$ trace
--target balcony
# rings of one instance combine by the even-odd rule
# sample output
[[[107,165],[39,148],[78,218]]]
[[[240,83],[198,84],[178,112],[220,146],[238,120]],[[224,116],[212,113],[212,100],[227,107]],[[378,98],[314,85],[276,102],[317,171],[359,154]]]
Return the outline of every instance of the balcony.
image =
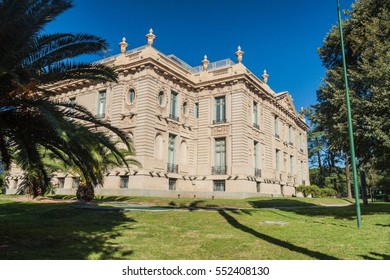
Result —
[[[255,168],[254,171],[254,176],[257,177],[261,177],[261,169]]]
[[[167,164],[167,172],[170,173],[178,173],[178,164],[168,163]]]
[[[259,129],[259,124],[255,123],[253,123],[253,127],[257,129]]]
[[[178,122],[179,122],[179,117],[175,115],[171,114],[169,114],[169,118]]]
[[[226,173],[226,168],[227,170],[226,166],[212,166],[212,170],[211,171],[212,175],[225,175]]]
[[[222,124],[227,122],[227,120],[225,119],[216,119],[218,120],[213,120],[213,124],[215,125],[216,124]]]

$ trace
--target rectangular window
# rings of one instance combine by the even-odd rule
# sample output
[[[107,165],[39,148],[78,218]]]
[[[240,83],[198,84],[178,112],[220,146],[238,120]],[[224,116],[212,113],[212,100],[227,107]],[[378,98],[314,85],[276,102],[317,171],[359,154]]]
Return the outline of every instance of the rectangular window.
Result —
[[[255,128],[259,128],[258,119],[258,106],[257,102],[254,101],[253,104],[253,125]]]
[[[73,178],[72,183],[72,188],[78,188],[80,183],[80,179],[78,178]]]
[[[216,191],[225,191],[225,181],[223,180],[214,180],[214,186],[213,190]]]
[[[226,143],[225,138],[218,138],[216,139],[215,140],[215,154],[214,165],[212,168],[212,174],[226,174]]]
[[[257,177],[261,177],[260,164],[260,146],[259,142],[255,141],[254,142],[254,175]]]
[[[99,118],[103,118],[105,117],[106,109],[106,101],[107,95],[105,89],[104,91],[100,91],[98,94],[98,99],[97,116],[95,117]]]
[[[58,188],[64,188],[65,182],[65,178],[64,177],[60,177],[59,179],[58,177]]]
[[[301,184],[304,185],[305,185],[304,174],[304,163],[305,162],[301,161]]]
[[[303,144],[302,133],[299,133],[299,141],[300,151],[303,152]]]
[[[279,171],[280,171],[280,166],[281,168],[280,163],[280,157],[281,151],[277,149],[276,148],[275,158],[276,156],[275,160],[276,158],[276,170]]]
[[[171,173],[178,173],[178,166],[176,163],[175,156],[176,158],[176,135],[170,134],[169,133],[168,146],[168,156],[167,171]]]
[[[199,103],[195,103],[194,108],[194,116],[197,120],[199,117]]]
[[[171,91],[170,108],[170,118],[175,120],[178,121],[179,121],[178,112],[178,93],[173,91]]]
[[[226,103],[225,96],[221,96],[219,97],[215,97],[215,110],[214,108],[215,114],[213,124],[226,123]]]
[[[290,159],[290,175],[293,175],[294,173],[294,158],[291,154]]]
[[[275,115],[274,119],[274,123],[275,137],[280,138],[279,129],[279,117]]]
[[[169,190],[176,190],[176,185],[177,179],[169,178]]]
[[[128,188],[129,178],[129,176],[120,176],[120,188]]]
[[[293,128],[290,124],[289,129],[289,144],[292,145],[293,145]]]

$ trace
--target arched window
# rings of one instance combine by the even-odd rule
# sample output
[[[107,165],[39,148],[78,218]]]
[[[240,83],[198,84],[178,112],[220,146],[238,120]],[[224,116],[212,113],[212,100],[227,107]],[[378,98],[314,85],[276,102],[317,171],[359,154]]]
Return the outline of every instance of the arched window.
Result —
[[[187,145],[186,141],[182,141],[180,147],[180,163],[185,164],[187,164]]]
[[[157,134],[155,140],[155,158],[162,160],[163,158],[163,138],[161,134]]]
[[[160,91],[158,95],[158,104],[162,107],[166,106],[165,105],[165,95],[163,91]]]
[[[129,104],[133,104],[135,100],[136,96],[135,91],[133,88],[130,88],[128,94],[128,100]]]
[[[188,109],[188,105],[186,101],[184,103],[183,101],[182,108],[182,114],[186,116],[187,114]]]

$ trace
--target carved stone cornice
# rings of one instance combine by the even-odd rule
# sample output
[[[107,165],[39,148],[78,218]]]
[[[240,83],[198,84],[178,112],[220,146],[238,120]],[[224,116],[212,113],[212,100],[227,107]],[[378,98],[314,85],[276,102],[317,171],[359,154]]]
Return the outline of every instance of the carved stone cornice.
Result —
[[[225,135],[229,134],[230,130],[230,125],[219,125],[211,127],[211,135]]]
[[[167,128],[178,133],[180,132],[180,124],[172,121],[168,120],[167,126],[169,127]]]

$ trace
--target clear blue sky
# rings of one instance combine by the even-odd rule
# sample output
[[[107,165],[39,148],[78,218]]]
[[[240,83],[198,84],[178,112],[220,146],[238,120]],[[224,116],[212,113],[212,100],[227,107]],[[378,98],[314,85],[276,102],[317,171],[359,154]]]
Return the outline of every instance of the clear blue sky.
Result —
[[[259,78],[265,68],[269,75],[269,84],[275,92],[288,91],[293,97],[296,108],[305,107],[316,103],[316,90],[320,84],[325,72],[317,53],[317,48],[321,46],[324,38],[332,26],[337,24],[337,11],[336,0],[200,0],[190,1],[168,0],[140,0],[136,1],[124,0],[73,0],[74,7],[63,14],[47,27],[45,33],[62,32],[75,32],[88,33],[100,36],[109,42],[111,50],[110,55],[119,53],[118,44],[125,35],[130,49],[146,44],[145,36],[152,27],[156,36],[154,47],[166,54],[173,54],[193,66],[200,65],[205,53],[211,62],[231,57],[236,62],[234,53],[239,45],[245,53],[242,63]],[[349,9],[354,0],[340,0],[341,9]]]

